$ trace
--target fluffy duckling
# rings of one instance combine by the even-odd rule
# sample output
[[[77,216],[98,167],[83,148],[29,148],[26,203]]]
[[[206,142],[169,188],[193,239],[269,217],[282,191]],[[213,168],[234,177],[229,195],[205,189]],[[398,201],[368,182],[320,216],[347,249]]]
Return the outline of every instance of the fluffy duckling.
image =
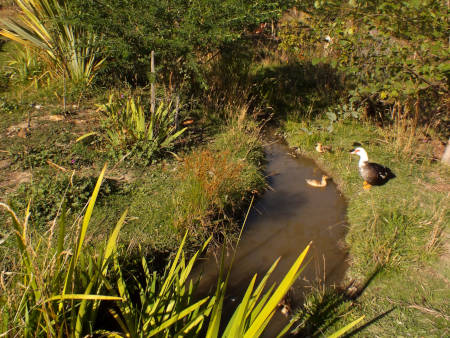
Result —
[[[396,177],[394,173],[390,169],[386,167],[376,163],[368,162],[368,156],[366,151],[362,147],[358,147],[350,153],[360,156],[359,165],[359,170],[360,176],[364,179],[363,188],[366,190],[370,189],[372,185],[382,185],[391,179]]]
[[[316,148],[315,146],[316,151],[320,153],[329,152],[331,151],[331,147],[329,146],[322,145],[321,143],[317,143]]]
[[[327,185],[327,179],[329,179],[329,177],[325,175],[323,175],[322,178],[322,180],[320,181],[313,179],[307,179],[305,180],[308,185],[315,187],[326,187]]]
[[[289,316],[292,310],[289,300],[285,298],[283,298],[277,306],[280,310],[281,314],[286,317],[290,317]]]

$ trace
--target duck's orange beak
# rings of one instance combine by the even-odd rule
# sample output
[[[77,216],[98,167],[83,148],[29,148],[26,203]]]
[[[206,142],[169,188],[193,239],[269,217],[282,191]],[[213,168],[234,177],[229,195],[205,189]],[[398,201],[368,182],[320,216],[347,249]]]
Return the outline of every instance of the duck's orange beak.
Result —
[[[359,150],[357,149],[350,151],[350,154],[354,154],[358,155],[359,154]]]

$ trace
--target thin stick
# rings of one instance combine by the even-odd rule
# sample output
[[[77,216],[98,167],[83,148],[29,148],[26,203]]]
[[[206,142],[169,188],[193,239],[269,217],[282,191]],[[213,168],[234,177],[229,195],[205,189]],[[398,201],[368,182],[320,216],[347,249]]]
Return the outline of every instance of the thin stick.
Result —
[[[154,85],[155,79],[155,72],[154,55],[154,51],[151,51],[151,71],[152,75],[151,90],[151,113],[154,114],[155,112],[155,83]]]

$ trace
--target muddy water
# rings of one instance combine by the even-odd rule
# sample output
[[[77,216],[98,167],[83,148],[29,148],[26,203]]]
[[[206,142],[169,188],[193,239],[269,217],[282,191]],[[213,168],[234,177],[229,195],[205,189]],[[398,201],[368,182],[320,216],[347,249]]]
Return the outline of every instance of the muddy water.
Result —
[[[268,162],[266,170],[270,187],[255,204],[249,215],[243,236],[238,246],[229,284],[225,306],[225,312],[229,315],[241,299],[250,280],[256,272],[261,277],[278,257],[282,257],[269,285],[274,281],[279,282],[297,257],[310,241],[314,241],[308,257],[310,262],[289,294],[294,308],[296,304],[300,304],[303,296],[310,286],[338,284],[342,280],[347,268],[345,251],[342,244],[346,232],[345,215],[346,203],[334,184],[330,179],[326,188],[314,188],[307,185],[304,179],[312,178],[320,179],[323,173],[312,160],[304,158],[294,158],[285,145],[277,141],[267,145],[265,149]],[[220,252],[215,255],[211,255],[201,264],[202,276],[200,290],[204,291],[213,286],[217,277]],[[264,337],[273,337],[288,321],[278,310],[265,332]],[[233,248],[228,248],[228,256],[232,256]]]

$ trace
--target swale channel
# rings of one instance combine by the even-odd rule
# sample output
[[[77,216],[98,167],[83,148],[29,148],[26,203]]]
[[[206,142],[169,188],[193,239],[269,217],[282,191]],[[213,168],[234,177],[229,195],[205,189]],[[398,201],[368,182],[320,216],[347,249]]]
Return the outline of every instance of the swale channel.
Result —
[[[236,248],[226,247],[227,257],[230,261],[235,249],[238,251],[232,268],[225,301],[223,322],[227,322],[241,300],[250,281],[254,274],[258,274],[257,284],[276,259],[281,256],[281,260],[266,285],[271,286],[275,281],[278,285],[302,250],[312,241],[313,243],[305,260],[308,264],[287,295],[292,309],[300,305],[305,294],[310,291],[311,287],[337,285],[341,283],[348,266],[346,259],[347,253],[343,244],[347,227],[345,214],[346,210],[346,202],[332,180],[328,180],[327,186],[322,188],[312,187],[306,184],[305,179],[310,178],[321,179],[323,173],[311,159],[293,156],[288,147],[280,141],[272,139],[265,147],[267,164],[266,166],[269,188],[255,203],[249,214],[241,240]],[[219,270],[221,251],[220,247],[214,254],[210,254],[195,270],[202,275],[198,291],[205,294],[209,289],[214,290]],[[287,318],[278,310],[264,332],[263,337],[275,337],[288,322]]]

